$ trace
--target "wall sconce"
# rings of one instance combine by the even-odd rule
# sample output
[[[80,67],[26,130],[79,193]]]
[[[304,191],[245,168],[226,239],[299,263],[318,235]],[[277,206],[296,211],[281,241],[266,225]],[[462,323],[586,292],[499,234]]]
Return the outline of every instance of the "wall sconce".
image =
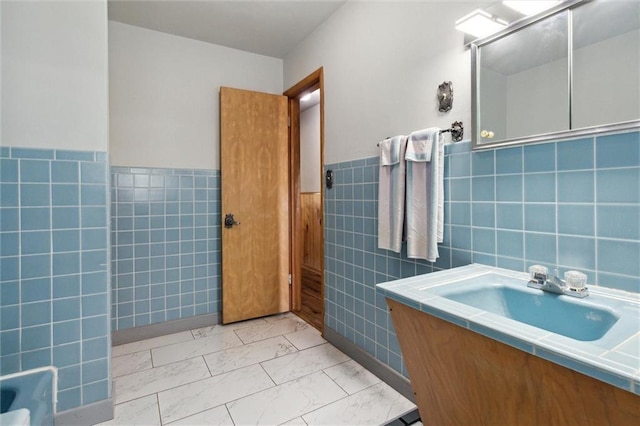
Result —
[[[480,9],[476,9],[476,10],[465,16],[457,20],[455,24],[456,29],[479,38],[492,34],[506,27],[508,23],[495,17],[492,15]]]
[[[526,16],[534,15],[550,8],[557,5],[562,2],[559,0],[554,0],[548,1],[538,0],[510,1],[504,0],[502,3],[506,6]]]

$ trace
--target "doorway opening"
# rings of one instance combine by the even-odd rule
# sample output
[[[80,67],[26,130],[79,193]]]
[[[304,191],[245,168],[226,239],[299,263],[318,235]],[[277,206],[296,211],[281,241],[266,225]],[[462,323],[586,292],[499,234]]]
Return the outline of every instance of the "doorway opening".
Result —
[[[290,185],[291,287],[291,310],[310,324],[322,332],[324,321],[324,187],[322,178],[324,159],[324,108],[323,69],[320,68],[283,93],[288,99],[290,123],[289,134],[290,166]]]

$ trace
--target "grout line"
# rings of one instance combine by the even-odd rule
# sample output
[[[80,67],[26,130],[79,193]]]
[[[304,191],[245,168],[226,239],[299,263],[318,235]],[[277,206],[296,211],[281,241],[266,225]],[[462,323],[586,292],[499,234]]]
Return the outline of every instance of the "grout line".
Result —
[[[160,407],[159,394],[157,391],[155,394],[156,400],[156,404],[158,413],[158,417],[161,425],[164,425],[161,409]],[[114,419],[115,421],[115,418]]]
[[[205,355],[201,355],[201,356],[208,371],[211,377],[215,376],[213,375],[209,366],[206,359]]]
[[[229,403],[224,403],[226,404],[223,404],[226,410],[228,415],[231,420],[233,425],[236,425],[236,423],[233,418],[229,409],[228,405],[227,404]]]
[[[274,387],[278,387],[279,386],[278,382],[277,384],[273,378],[264,367],[263,365],[262,365],[264,361],[263,362],[259,362],[256,364],[260,366],[260,367],[269,378],[274,385]],[[286,383],[288,382],[283,382]],[[240,399],[242,398],[237,398]]]
[[[154,368],[156,368],[155,364],[153,360],[153,351],[152,349],[154,348],[149,348],[148,351],[149,349],[150,357],[152,366],[152,370]]]

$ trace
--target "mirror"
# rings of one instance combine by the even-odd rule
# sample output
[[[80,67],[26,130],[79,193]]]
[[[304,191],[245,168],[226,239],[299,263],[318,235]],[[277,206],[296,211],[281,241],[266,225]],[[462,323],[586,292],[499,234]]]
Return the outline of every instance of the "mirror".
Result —
[[[572,128],[581,128],[640,119],[640,1],[599,1],[585,4],[573,10],[573,77]]]
[[[596,1],[571,1],[539,16],[519,21],[496,35],[472,43],[474,149],[566,137],[587,132],[600,132],[640,126],[640,6],[639,1]]]
[[[567,11],[538,22],[508,36],[497,40],[482,47],[480,62],[480,116],[481,130],[494,133],[493,139],[504,140],[558,131],[569,130],[568,110],[569,105],[568,50]],[[484,139],[491,139],[488,134]]]

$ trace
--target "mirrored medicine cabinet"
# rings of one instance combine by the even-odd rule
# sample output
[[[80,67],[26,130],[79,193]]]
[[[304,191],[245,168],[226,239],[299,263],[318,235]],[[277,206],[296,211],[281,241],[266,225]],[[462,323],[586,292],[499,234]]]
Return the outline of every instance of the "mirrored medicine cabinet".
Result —
[[[518,21],[497,34],[471,43],[472,87],[473,149],[478,149],[563,138],[585,134],[608,132],[626,129],[640,128],[640,1],[636,0],[580,0],[565,2],[539,15]]]

